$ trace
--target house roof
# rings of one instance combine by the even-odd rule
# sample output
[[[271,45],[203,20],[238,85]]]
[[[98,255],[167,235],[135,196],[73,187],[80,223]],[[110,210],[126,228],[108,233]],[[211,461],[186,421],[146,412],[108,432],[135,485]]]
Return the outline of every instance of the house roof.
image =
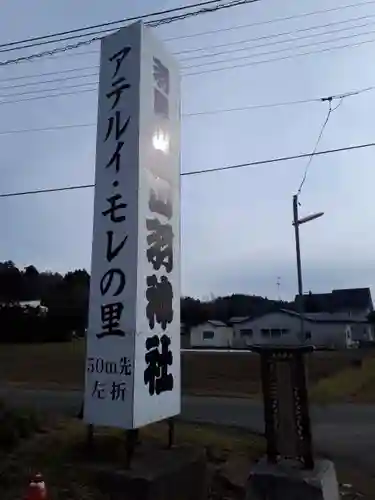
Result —
[[[354,288],[352,289],[336,289],[329,293],[314,294],[310,292],[310,293],[304,295],[304,303],[306,311],[310,312],[334,312],[354,310],[360,311],[368,309],[373,310],[373,305],[371,296],[371,292],[369,288]],[[295,297],[295,302],[298,302],[298,296]]]
[[[207,321],[202,324],[204,324],[208,323],[209,324],[216,327],[224,327],[228,326],[227,324],[219,320],[207,320]]]
[[[334,303],[337,307],[341,309],[345,308],[362,309],[366,309],[369,307],[373,310],[373,305],[372,301],[371,292],[369,288],[359,288],[355,289],[340,289],[332,291],[332,295]]]
[[[347,324],[352,323],[367,323],[367,320],[360,320],[350,317],[349,313],[331,313],[322,312],[318,313],[306,313],[304,316],[305,321],[316,323],[343,323]],[[290,316],[295,316],[300,317],[300,314],[294,311],[283,309],[279,311]]]
[[[239,317],[234,317],[230,318],[229,323],[232,324],[237,324],[245,322],[253,318],[251,317],[253,316],[243,316]]]
[[[305,321],[313,323],[342,323],[346,324],[353,323],[367,323],[367,320],[360,320],[350,317],[349,313],[344,312],[342,313],[328,313],[325,312],[321,313],[306,313],[304,316]],[[237,324],[255,320],[255,319],[266,316],[272,314],[281,313],[289,316],[296,317],[300,318],[300,314],[296,311],[285,309],[280,309],[276,311],[265,312],[264,314],[246,318],[241,321],[234,321],[230,320],[230,324]]]

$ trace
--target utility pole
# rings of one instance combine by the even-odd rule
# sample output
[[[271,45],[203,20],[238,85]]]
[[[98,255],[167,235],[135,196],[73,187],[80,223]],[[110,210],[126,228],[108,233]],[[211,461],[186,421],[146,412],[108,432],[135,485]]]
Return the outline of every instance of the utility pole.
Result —
[[[304,315],[303,292],[302,272],[301,263],[300,243],[299,230],[298,204],[298,195],[293,195],[293,222],[295,233],[295,242],[296,252],[297,266],[298,288],[298,311],[300,316],[300,320],[301,340],[303,341],[305,340],[304,327]]]
[[[278,293],[278,299],[280,302],[281,298],[280,293],[281,278],[279,277],[277,277],[277,282],[276,282]]]
[[[303,288],[302,277],[301,258],[300,245],[299,226],[305,223],[319,218],[324,215],[324,212],[320,212],[309,215],[300,219],[298,212],[298,194],[293,195],[293,224],[295,231],[295,241],[296,251],[297,265],[298,287],[298,310],[300,317],[301,341],[305,341],[304,322],[304,307]]]

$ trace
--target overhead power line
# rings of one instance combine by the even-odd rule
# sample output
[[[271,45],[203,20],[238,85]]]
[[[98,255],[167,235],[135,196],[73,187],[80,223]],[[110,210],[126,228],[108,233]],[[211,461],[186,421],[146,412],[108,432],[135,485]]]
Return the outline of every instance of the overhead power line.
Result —
[[[49,56],[53,56],[59,53],[73,50],[92,43],[101,40],[102,36],[94,36],[92,38],[75,43],[66,45],[49,50],[20,57],[0,62],[0,66],[5,66],[38,59]],[[191,17],[214,12],[224,9],[232,8],[238,6],[256,2],[261,0],[232,0],[231,2],[218,4],[213,7],[207,7],[191,12],[171,18],[163,18],[146,24],[155,27]],[[108,34],[114,30],[104,30],[75,36],[57,39],[52,42],[44,42],[42,41],[27,45],[23,45],[22,47],[1,49],[0,52],[4,52],[26,48],[47,43],[55,43],[69,40],[73,38],[75,39],[84,36],[89,36],[104,33]],[[204,2],[198,5],[204,5]]]
[[[299,37],[296,37],[289,40],[278,40],[254,45],[244,46],[230,50],[225,50],[206,54],[184,57],[179,60],[182,62],[199,60],[228,54],[232,55],[240,52],[253,50],[276,45],[288,44],[311,38],[321,37],[355,29],[373,25],[375,24],[375,20],[361,25],[342,28],[321,33],[317,33]],[[250,57],[254,57],[304,48],[316,45],[326,44],[346,39],[350,39],[375,33],[372,29],[371,31],[359,32],[325,40],[313,41],[307,44],[299,45],[293,45],[290,47],[286,47],[273,51],[268,51],[247,56],[234,57],[233,59],[240,59]],[[248,42],[246,40],[242,40],[242,45]],[[205,64],[214,64],[214,62],[208,62]],[[227,60],[219,61],[217,62],[226,62]],[[214,45],[213,49],[217,49]]]
[[[293,50],[295,50],[332,43],[333,42],[355,38],[360,36],[364,36],[372,34],[375,34],[375,30],[371,30],[363,33],[359,33],[333,38],[329,40],[324,40],[311,43],[305,44],[273,50],[262,52],[257,53],[239,57],[231,56],[230,61],[228,58],[217,61],[211,61],[205,62],[201,64],[187,65],[182,65],[181,68],[184,69],[193,68],[204,67],[217,64],[229,62],[240,60],[246,60],[253,59],[258,57],[265,56],[282,53]],[[257,46],[251,47],[249,49],[245,48],[243,50],[253,49],[262,47],[262,44]],[[190,59],[199,59],[204,56],[197,56]],[[221,53],[218,53],[214,56],[221,55]],[[222,54],[226,54],[225,50]],[[184,59],[184,61],[188,59]]]
[[[323,98],[302,99],[297,101],[291,101],[275,102],[260,104],[255,104],[247,106],[199,111],[188,113],[182,113],[182,117],[188,117],[208,115],[215,115],[223,113],[232,113],[238,111],[254,111],[259,109],[263,109],[287,106],[293,106],[317,102],[321,102]],[[74,128],[89,127],[95,127],[97,123],[91,122],[93,123],[83,123],[60,125],[38,128],[30,128],[17,130],[0,130],[0,135],[21,134],[32,132],[44,132]],[[355,95],[365,91],[374,90],[375,86],[362,90],[357,90]],[[87,92],[92,92],[97,89],[91,89]],[[40,96],[33,99],[42,99]],[[57,96],[45,96],[48,97],[59,97]],[[87,91],[82,91],[79,93],[86,92]],[[11,101],[15,103],[19,101]]]
[[[3,78],[0,79],[0,83],[16,81],[47,76],[60,75],[73,73],[81,71],[93,70],[99,66],[87,66],[85,67],[75,68],[71,68],[63,70],[54,71],[37,73],[32,74],[28,75],[23,75],[11,77]],[[98,72],[95,73],[98,74]]]
[[[280,107],[298,105],[324,101],[329,99],[334,100],[340,99],[346,97],[355,96],[375,90],[375,86],[370,86],[364,88],[352,90],[345,93],[335,95],[328,97],[320,97],[290,101],[285,101],[270,103],[265,103],[238,107],[226,108],[185,113],[182,114],[183,117],[188,117],[226,113]],[[41,128],[33,128],[18,130],[0,131],[0,135],[4,135],[20,133],[47,131],[74,128],[96,126],[96,123],[87,123],[85,124],[71,124]],[[0,101],[0,105],[51,98],[57,98],[63,96],[67,96],[97,91],[97,84],[85,84],[86,85],[95,85],[94,88],[56,94],[37,97],[26,98],[18,100],[4,101]],[[12,94],[8,94],[7,97],[11,95]]]
[[[219,0],[215,1],[211,1],[192,5],[184,8],[191,8],[195,6],[202,6],[212,3],[217,3],[212,7],[208,7],[195,11],[186,13],[180,16],[176,16],[152,21],[152,26],[156,26],[167,23],[173,22],[188,17],[246,4],[255,2],[260,0],[234,0],[228,3],[218,4]],[[78,43],[55,48],[51,50],[33,54],[5,61],[0,62],[1,66],[34,60],[43,57],[53,56],[57,54],[79,48],[82,46],[90,44],[102,38],[96,36],[90,39],[78,42]],[[265,24],[314,15],[327,12],[338,11],[350,8],[363,6],[375,3],[375,0],[364,2],[334,8],[305,13],[297,15],[273,19],[257,23],[253,23],[246,26]],[[15,50],[14,45],[32,41],[36,42],[43,39],[60,35],[60,33],[43,36],[0,45],[0,51],[7,51],[11,45],[14,47],[9,50]],[[74,33],[78,31],[83,31],[90,28],[81,28],[77,30],[72,30],[61,33],[65,34]],[[70,40],[71,38],[59,39],[54,40],[55,43],[66,40]],[[100,34],[101,32],[87,33],[83,36],[89,36],[95,34]],[[122,21],[123,22],[139,19],[142,17],[137,17]],[[227,29],[223,29],[210,32],[205,32],[205,34],[221,31],[225,31]],[[27,48],[32,45],[24,46],[17,48]],[[175,9],[169,9],[170,12]],[[154,15],[155,14],[153,13],[147,16]]]
[[[305,104],[310,103],[321,102],[322,98],[312,98],[303,100],[268,103],[238,107],[202,111],[200,112],[182,113],[182,117],[190,117],[206,115],[212,115],[216,114],[234,112],[263,109],[270,108]],[[55,131],[69,129],[93,127],[97,126],[95,121],[90,123],[69,124],[45,127],[21,129],[5,130],[0,130],[0,136],[16,134]],[[375,87],[371,88],[375,90]],[[360,91],[356,92],[360,94]]]
[[[311,26],[308,27],[281,32],[249,38],[218,44],[199,47],[176,51],[171,51],[175,55],[181,55],[210,50],[225,47],[237,46],[246,43],[263,40],[268,40],[307,32],[339,25],[346,24],[350,22],[375,18],[375,14],[367,15],[329,23]],[[295,37],[290,39],[273,42],[275,43],[284,43],[296,41],[306,38],[318,36],[322,36],[342,31],[344,31],[366,26],[374,23],[372,22],[361,25],[351,26],[337,30],[328,31],[312,34],[305,37]],[[84,52],[82,55],[86,54],[88,52]],[[99,53],[99,51],[95,51],[95,53]]]
[[[199,52],[224,47],[238,45],[252,41],[264,40],[277,38],[283,36],[288,36],[299,33],[316,30],[338,25],[345,24],[351,22],[368,19],[372,19],[375,15],[369,14],[371,15],[359,16],[339,21],[318,25],[311,26],[304,28],[289,31],[285,32],[273,33],[269,35],[265,35],[248,39],[230,42],[223,44],[210,45],[196,48],[187,49],[179,51],[171,52],[176,55],[182,55],[186,53]],[[90,51],[78,52],[79,53],[73,52],[58,54],[51,56],[46,55],[45,58],[68,57],[79,57],[91,55],[99,55],[100,50],[88,50]],[[241,26],[230,28],[231,29],[240,29],[248,25],[239,25]],[[313,36],[318,36],[328,34],[329,32],[317,34]],[[292,41],[296,41],[304,37],[295,37]],[[278,43],[285,43],[290,40],[283,40]],[[353,29],[359,26],[354,26],[345,29]],[[173,40],[179,39],[181,37],[175,37]],[[170,39],[162,40],[169,42]],[[335,30],[336,32],[340,30]],[[364,26],[372,23],[369,23]]]
[[[354,44],[348,44],[341,46],[328,47],[321,50],[293,54],[283,57],[256,61],[244,64],[238,64],[231,66],[220,67],[197,72],[191,72],[182,73],[182,76],[189,76],[233,69],[240,67],[251,67],[251,66],[309,55],[317,53],[326,52],[359,46],[366,44],[375,42],[375,38]],[[70,88],[77,88],[89,85],[97,85],[99,81],[95,81],[74,85],[66,86],[62,88],[48,88],[18,93],[12,93],[0,96],[2,98],[36,94],[42,94],[46,92],[64,90]],[[0,90],[27,87],[30,85],[42,84],[72,80],[90,77],[98,76],[97,72],[93,73],[80,75],[79,74],[64,78],[53,80],[30,82],[24,84],[0,87]],[[0,80],[0,82],[12,81],[40,76],[56,74],[64,74],[83,70],[94,69],[99,66],[88,66],[90,67],[68,69],[59,71],[42,73],[38,75],[23,76]],[[310,44],[288,48],[265,52],[237,58],[232,58],[233,61],[243,61],[270,54],[280,53],[291,50],[310,46]],[[202,64],[182,66],[182,69],[192,69],[225,63],[230,61],[224,59],[219,61],[212,61]],[[359,35],[351,35],[327,41],[317,42],[312,45],[319,45],[323,43],[328,43],[342,39],[351,38]],[[62,92],[54,95],[44,95],[40,98],[46,98],[63,96],[68,95],[75,95],[71,93]],[[15,100],[0,102],[2,104],[21,102],[28,99],[22,99],[21,101]],[[85,91],[89,92],[96,90],[90,88]],[[375,33],[375,30],[368,32]],[[362,33],[365,35],[369,33]]]
[[[314,156],[319,156],[347,151],[363,149],[371,147],[375,147],[375,142],[345,147],[320,151],[313,153],[304,153],[296,155],[279,157],[233,165],[228,165],[216,168],[191,171],[181,173],[181,176],[191,176],[216,172],[230,170],[239,169],[247,167],[256,167],[262,165],[282,162]],[[13,192],[0,194],[0,198],[6,198],[29,195],[69,191],[83,189],[94,188],[95,184],[81,184],[77,185],[54,188],[40,189],[27,191]]]
[[[252,67],[258,65],[281,61],[316,54],[357,47],[367,44],[375,42],[375,39],[371,39],[351,44],[347,44],[310,51],[274,58],[234,65],[215,68],[194,72],[188,72],[182,73],[182,76],[186,77],[211,73],[219,71],[224,71],[244,67]],[[10,60],[0,62],[0,66],[4,66],[29,60],[36,58],[42,57],[48,54],[54,53],[54,51],[50,51],[41,53]],[[272,51],[262,54],[257,54],[247,57],[236,58],[236,60],[246,60],[251,57],[256,57],[270,53],[281,52],[285,50],[294,50],[291,48],[289,49],[284,49],[281,51]],[[57,72],[42,73],[38,74],[42,76],[50,74],[56,74],[71,71],[79,71],[80,68],[71,69]],[[208,63],[201,65],[193,65],[182,67],[182,69],[193,69],[199,67],[206,66]],[[21,76],[19,77],[14,77],[14,79],[21,79],[28,78],[30,76]],[[70,48],[58,48],[59,51],[70,50]],[[93,69],[98,67],[97,65],[84,68],[87,69]],[[216,64],[229,62],[231,61],[216,61]],[[29,75],[33,78],[39,75]],[[296,49],[301,48],[299,45]]]
[[[193,38],[200,36],[213,34],[245,28],[258,26],[262,26],[275,23],[298,19],[315,15],[323,14],[340,11],[353,8],[358,8],[364,6],[371,5],[375,4],[375,0],[371,0],[369,1],[352,4],[340,6],[333,8],[314,11],[307,12],[299,14],[291,15],[292,16],[274,18],[263,21],[256,22],[244,24],[226,28],[219,28],[219,29],[201,32],[180,36],[167,38],[163,40],[165,41],[180,40],[184,39]]]
[[[66,41],[78,39],[78,38],[96,36],[91,41],[96,41],[99,39],[96,35],[112,32],[124,26],[128,23],[168,14],[170,14],[197,8],[199,9],[172,16],[167,16],[151,21],[145,22],[145,24],[151,27],[156,27],[202,14],[215,12],[220,10],[247,4],[254,3],[261,0],[232,0],[229,2],[225,2],[218,0],[210,0],[208,1],[196,3],[162,11],[154,12],[140,16],[136,16],[121,20],[113,21],[76,29],[26,39],[7,43],[0,45],[0,53],[18,50]],[[105,28],[99,30],[97,28]]]
[[[172,52],[175,55],[183,55],[198,52],[213,50],[223,47],[228,47],[242,45],[237,49],[214,52],[189,57],[182,57],[181,62],[199,59],[212,58],[220,55],[229,54],[270,46],[288,43],[292,43],[311,38],[321,37],[337,33],[361,28],[375,24],[375,20],[370,22],[329,31],[325,31],[321,33],[317,33],[285,40],[275,40],[271,42],[256,45],[242,46],[245,44],[255,41],[278,38],[282,36],[289,36],[296,33],[310,31],[334,25],[346,23],[350,21],[364,19],[375,18],[375,14],[368,16],[364,16],[322,25],[317,25],[305,28],[263,36],[244,39],[238,41],[184,50]],[[286,47],[280,51],[294,50],[303,47],[307,47],[313,44],[329,43],[347,38],[354,38],[360,36],[374,33],[374,31],[368,32],[354,33],[346,37],[335,38],[301,46]],[[100,54],[99,50],[89,51],[79,53],[70,53],[65,55],[74,56],[86,56],[89,54]],[[74,68],[66,71],[79,71],[85,69],[92,69],[99,68],[99,64],[83,68]],[[49,74],[62,73],[65,71],[55,71],[57,72],[42,73],[34,75],[30,75],[30,78]],[[24,76],[14,77],[5,80],[15,80],[28,78],[28,74]],[[54,56],[49,56],[50,51],[43,57],[55,57],[63,54],[56,53]],[[255,56],[261,55],[267,55],[273,52],[265,52],[267,53],[253,55]]]
[[[303,176],[297,192],[297,196],[300,195],[302,188],[306,181],[308,172],[313,160],[315,154],[318,148],[324,132],[331,116],[333,112],[337,110],[342,103],[344,97],[341,97],[338,105],[334,108],[332,108],[332,103],[333,97],[329,97],[321,100],[328,102],[329,108],[324,121],[321,128],[313,150],[307,162]]]
[[[28,90],[25,92],[21,92],[4,94],[0,94],[0,99],[11,97],[15,97],[27,95],[32,95],[45,94],[47,90],[47,92],[53,92],[67,89],[73,89],[91,86],[95,85],[95,89],[88,89],[88,91],[96,90],[98,82],[94,81],[95,82],[87,82],[76,84],[70,85],[66,85],[63,87],[56,87],[45,89]],[[4,103],[11,102],[9,101],[0,101],[0,105]],[[48,95],[44,95],[41,97],[49,97]],[[1,88],[0,86],[0,90],[2,90]]]
[[[82,46],[90,44],[101,39],[101,37],[95,37],[88,40],[81,41],[75,44],[62,46],[63,47],[57,47],[51,50],[46,51],[16,58],[4,61],[0,61],[0,66],[4,66],[17,63],[28,61],[32,61],[43,57],[54,56],[61,53],[76,49]],[[260,0],[233,0],[232,2],[223,4],[215,5],[215,7],[198,10],[187,14],[195,15],[199,15],[203,13],[210,12],[224,8],[228,8],[240,5],[247,3],[251,3]],[[311,15],[323,12],[329,12],[333,10],[340,10],[346,8],[357,6],[365,5],[375,3],[375,0],[358,4],[353,4],[349,6],[344,6],[333,9],[330,9],[322,11],[318,11],[301,14],[301,16]],[[154,22],[162,22],[160,21],[171,22],[177,20],[175,17],[173,20],[169,19],[161,20]],[[288,18],[281,18],[273,20],[274,21],[285,20],[295,16],[291,16]],[[355,19],[367,18],[374,17],[370,15],[371,16],[361,16]],[[362,33],[360,34],[350,35],[352,36],[360,36],[368,33]],[[317,26],[309,28],[306,28],[306,30],[311,29],[315,29],[319,27]],[[84,52],[76,55],[85,55],[89,52]],[[186,66],[186,68],[198,67],[198,65],[194,66]],[[283,34],[276,34],[276,36],[280,36]],[[297,48],[301,48],[305,46],[294,47]],[[284,41],[279,43],[284,43],[288,41]],[[271,22],[272,20],[270,20],[265,23]],[[350,20],[342,21],[343,22],[347,22]],[[192,74],[201,74],[201,72],[197,73]],[[328,43],[328,41],[320,43]],[[241,48],[241,50],[245,50],[245,48]],[[187,76],[191,76],[190,72]],[[222,69],[230,69],[231,67],[227,68]],[[353,27],[354,30],[357,27]],[[272,62],[267,60],[266,62]],[[220,62],[226,62],[225,60]],[[343,47],[337,47],[340,48],[345,48]],[[300,30],[296,30],[297,32]]]
[[[27,97],[19,99],[12,100],[0,101],[0,106],[10,104],[14,104],[18,103],[38,100],[45,99],[53,98],[57,98],[65,96],[71,96],[75,95],[88,93],[93,92],[97,92],[97,85],[95,85],[95,87],[91,89],[85,89],[66,92],[59,92],[58,94],[46,95],[31,97]]]
[[[66,81],[76,80],[79,79],[91,77],[97,77],[99,72],[94,72],[96,73],[92,73],[80,75],[76,75],[60,78],[55,79],[41,80],[19,84],[14,85],[14,84],[10,85],[0,86],[0,90],[11,90],[19,88],[23,88],[31,86],[39,85],[43,85],[51,83],[62,83]],[[44,89],[45,92],[51,89]],[[0,84],[2,81],[0,78]]]
[[[374,43],[375,39],[371,39],[353,44],[347,44],[339,46],[326,48],[318,50],[304,52],[281,57],[262,60],[215,68],[194,72],[186,72],[181,75],[184,77],[195,76],[205,74],[214,73],[220,71],[227,71],[239,68],[251,67],[263,64],[298,58],[320,53],[326,53],[342,49],[359,47],[370,43]],[[50,98],[56,98],[97,91],[97,82],[93,82],[89,84],[96,87],[73,92],[61,92],[51,95],[43,95],[39,97],[33,97],[21,99],[9,100],[0,102],[0,105],[13,104],[17,103]],[[11,96],[16,98],[17,94],[9,94],[5,97]],[[54,89],[45,89],[45,93],[49,90],[53,91]],[[372,91],[372,87],[367,89]],[[191,66],[192,70],[195,66]]]
[[[46,35],[28,38],[22,40],[10,42],[4,44],[0,44],[0,49],[4,48],[13,47],[21,44],[39,41],[64,36],[75,33],[81,33],[84,31],[100,28],[107,27],[134,21],[146,19],[150,17],[160,16],[162,15],[169,14],[191,8],[200,7],[217,3],[218,0],[210,0],[208,1],[195,3],[176,8],[157,11],[152,12],[148,14],[131,17],[115,21],[97,24],[71,30],[68,30]]]
[[[348,44],[316,50],[293,54],[287,56],[279,57],[257,61],[250,62],[228,66],[203,70],[195,72],[188,72],[183,74],[184,77],[194,76],[222,71],[227,71],[229,70],[247,67],[251,67],[264,64],[303,57],[315,54],[332,52],[332,51],[358,47],[371,43],[375,43],[375,39],[371,39],[352,44]]]

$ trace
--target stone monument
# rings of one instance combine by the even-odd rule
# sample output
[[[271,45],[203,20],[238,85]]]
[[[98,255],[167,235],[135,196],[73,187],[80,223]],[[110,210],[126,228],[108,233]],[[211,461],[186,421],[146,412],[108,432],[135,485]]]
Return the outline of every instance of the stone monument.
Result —
[[[254,467],[250,473],[247,489],[247,500],[339,500],[339,491],[334,464],[328,460],[314,460],[305,368],[304,355],[313,351],[313,346],[290,347],[282,346],[256,346],[251,349],[261,356],[261,374],[264,410],[265,432],[267,443],[267,454]]]

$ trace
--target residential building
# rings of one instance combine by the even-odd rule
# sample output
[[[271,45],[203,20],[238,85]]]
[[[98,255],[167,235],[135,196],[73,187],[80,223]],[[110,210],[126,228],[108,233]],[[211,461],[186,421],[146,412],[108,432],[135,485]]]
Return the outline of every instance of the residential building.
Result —
[[[221,348],[232,348],[234,332],[233,328],[220,321],[214,320],[210,320],[202,324],[192,327],[190,331],[190,343],[192,348],[202,347]]]
[[[300,319],[300,315],[294,311],[282,309],[276,312],[272,312],[256,317],[239,320],[233,322],[233,347],[238,348],[249,347],[253,345],[301,345],[306,344],[313,345],[318,348],[332,348],[339,349],[353,347],[355,344],[352,337],[352,327],[346,316],[339,317],[338,315],[322,314],[319,317],[315,315],[305,315],[305,338],[301,339],[300,330],[301,324]]]
[[[304,295],[304,308],[305,312],[310,314],[327,313],[339,315],[346,315],[352,327],[353,340],[358,341],[364,340],[369,341],[374,340],[374,334],[372,326],[368,324],[367,319],[368,314],[374,310],[370,288],[355,288],[353,289],[336,289],[329,293],[314,294],[310,292]],[[297,295],[295,301],[298,301]]]

